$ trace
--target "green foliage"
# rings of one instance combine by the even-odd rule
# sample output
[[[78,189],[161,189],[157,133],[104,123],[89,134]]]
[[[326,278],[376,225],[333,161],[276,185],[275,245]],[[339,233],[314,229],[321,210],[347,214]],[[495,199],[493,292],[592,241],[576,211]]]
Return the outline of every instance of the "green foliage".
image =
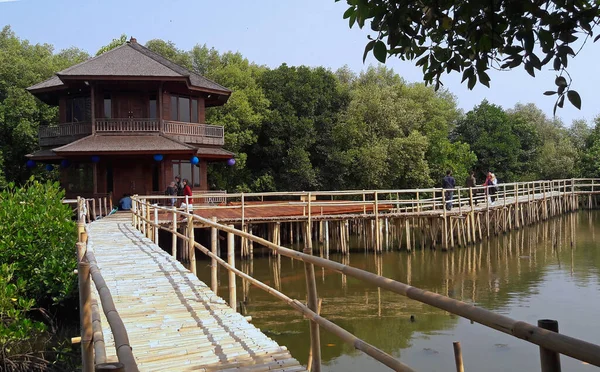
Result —
[[[44,323],[30,320],[26,315],[33,307],[36,301],[23,297],[27,281],[23,278],[15,278],[14,273],[14,265],[9,265],[5,263],[0,265],[0,345],[12,342],[21,341],[42,334],[46,328]]]
[[[147,42],[146,45],[147,48],[184,67],[191,70],[193,69],[192,60],[190,55],[191,54],[177,48],[173,42],[169,41],[165,41],[158,39],[154,39]]]
[[[40,183],[32,179],[22,188],[15,187],[12,183],[0,194],[0,258],[0,264],[12,264],[15,278],[25,280],[18,285],[20,292],[25,298],[33,300],[37,306],[57,305],[74,294],[76,279],[72,272],[75,267],[74,247],[76,238],[75,225],[71,220],[72,212],[68,205],[62,204],[61,200],[65,194],[56,183]]]
[[[371,29],[375,34],[366,45],[364,59],[371,51],[377,60],[384,63],[388,54],[406,60],[416,60],[416,65],[422,67],[424,81],[430,84],[435,83],[436,91],[441,85],[441,75],[449,72],[460,74],[471,90],[478,82],[489,87],[490,79],[486,71],[492,68],[506,70],[521,67],[531,76],[548,64],[559,73],[556,82],[557,91],[548,91],[547,95],[559,94],[554,108],[563,106],[565,97],[577,108],[581,108],[581,100],[578,93],[570,88],[571,82],[565,79],[568,60],[577,54],[573,49],[578,41],[582,47],[589,38],[593,37],[593,28],[600,20],[600,3],[583,0],[564,1],[560,0],[523,1],[501,0],[491,2],[487,0],[475,0],[459,2],[447,0],[424,0],[417,2],[403,2],[401,6],[390,0],[347,0],[348,7],[343,16],[352,28],[356,23],[361,29],[369,20]]]
[[[33,45],[26,41],[19,39],[7,25],[0,33],[0,188],[7,180],[21,183],[29,179],[30,171],[25,168],[25,155],[38,149],[38,139],[37,135],[39,126],[57,122],[57,109],[44,104],[37,100],[24,89],[30,86],[48,78],[55,72],[85,60],[89,57],[86,53],[76,48],[67,49],[53,55],[53,47],[46,44],[39,44]]]
[[[114,39],[108,44],[102,47],[96,52],[96,56],[98,56],[106,52],[116,48],[122,45],[127,42],[127,35],[125,34],[121,34],[120,38]]]

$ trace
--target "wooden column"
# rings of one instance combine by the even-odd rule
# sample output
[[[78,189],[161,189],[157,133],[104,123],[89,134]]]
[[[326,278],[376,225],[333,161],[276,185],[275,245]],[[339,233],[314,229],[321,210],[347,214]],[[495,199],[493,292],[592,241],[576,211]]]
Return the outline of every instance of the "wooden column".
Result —
[[[540,350],[541,372],[561,372],[560,354],[540,346]],[[544,319],[542,320],[538,320],[538,327],[554,332],[558,333],[558,322],[555,320]]]
[[[96,116],[95,111],[95,105],[96,107],[95,98],[95,84],[92,83],[90,87],[90,92],[91,92],[90,96],[91,104],[91,120],[92,134],[96,134],[95,121]]]
[[[176,207],[171,207],[173,208],[172,215],[172,250],[171,248],[172,253],[171,253],[174,258],[177,259],[177,242],[178,242],[176,233],[177,231],[177,218]]]

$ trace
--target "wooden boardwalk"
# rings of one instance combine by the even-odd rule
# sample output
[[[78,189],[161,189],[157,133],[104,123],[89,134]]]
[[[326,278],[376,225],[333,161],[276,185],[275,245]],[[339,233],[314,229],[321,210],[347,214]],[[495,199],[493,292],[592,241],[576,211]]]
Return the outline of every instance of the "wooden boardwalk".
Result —
[[[91,223],[88,227],[89,235],[88,248],[94,252],[101,272],[111,292],[117,310],[125,324],[134,356],[141,371],[306,371],[305,367],[292,357],[286,348],[277,344],[233,310],[219,297],[180,263],[132,227],[130,214],[120,213]],[[102,325],[106,346],[108,361],[116,361],[114,342],[107,320],[102,312]],[[94,288],[93,296],[98,297]]]

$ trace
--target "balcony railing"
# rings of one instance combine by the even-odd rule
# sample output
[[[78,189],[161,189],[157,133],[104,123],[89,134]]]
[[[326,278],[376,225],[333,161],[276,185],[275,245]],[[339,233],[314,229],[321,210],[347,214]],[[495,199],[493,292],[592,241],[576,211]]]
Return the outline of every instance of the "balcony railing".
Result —
[[[96,119],[95,124],[95,132],[100,134],[109,133],[118,134],[162,133],[179,141],[192,144],[219,145],[224,145],[224,130],[223,126],[181,122],[152,119],[137,119],[125,118],[123,119]],[[68,123],[51,126],[44,126],[39,128],[39,136],[40,146],[54,146],[67,144],[77,139],[90,135],[93,131],[92,124],[88,122],[80,122],[76,123]]]
[[[39,129],[39,138],[40,146],[45,146],[60,145],[68,143],[91,134],[92,132],[92,124],[89,122],[77,122],[73,123],[66,123],[54,126],[41,126]]]
[[[96,132],[160,132],[160,121],[157,119],[137,119],[129,118],[127,119],[96,119],[95,124]]]

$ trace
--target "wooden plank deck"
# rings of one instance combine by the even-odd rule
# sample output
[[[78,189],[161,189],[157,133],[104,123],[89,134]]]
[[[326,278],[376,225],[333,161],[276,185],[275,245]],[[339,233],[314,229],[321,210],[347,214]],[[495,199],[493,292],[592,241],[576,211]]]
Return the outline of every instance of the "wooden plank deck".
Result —
[[[219,297],[180,263],[132,227],[130,213],[119,213],[94,222],[88,226],[89,235],[88,248],[93,250],[103,277],[109,287],[117,309],[127,329],[134,356],[141,371],[306,371],[284,346],[280,346],[234,311]],[[116,361],[114,342],[107,320],[102,313],[102,325],[109,361]],[[98,298],[94,288],[93,295]]]

